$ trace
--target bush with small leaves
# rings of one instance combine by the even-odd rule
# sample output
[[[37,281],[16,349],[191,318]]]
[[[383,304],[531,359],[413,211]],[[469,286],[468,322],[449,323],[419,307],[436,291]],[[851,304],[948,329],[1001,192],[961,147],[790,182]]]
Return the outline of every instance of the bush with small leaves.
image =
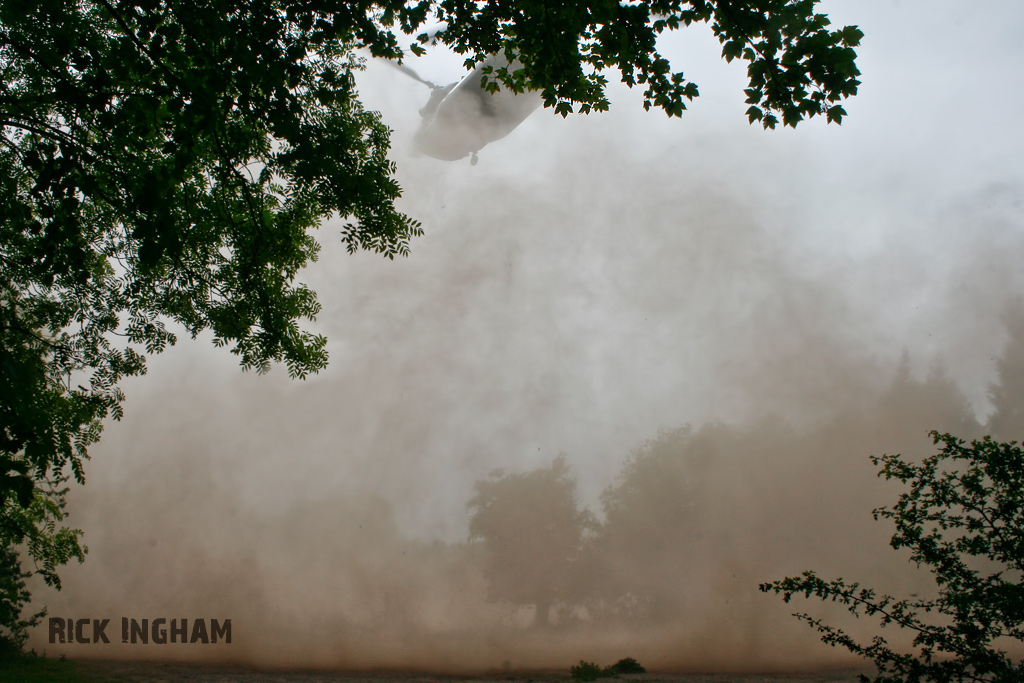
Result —
[[[646,673],[646,669],[634,658],[629,657],[618,660],[615,664],[602,668],[594,663],[581,660],[579,664],[570,668],[571,677],[576,681],[594,681],[600,678],[614,677],[624,674]]]
[[[610,671],[614,674],[632,674],[645,673],[646,669],[634,658],[628,657],[619,660],[614,664],[606,668],[606,671]]]
[[[874,509],[874,517],[892,520],[897,529],[890,543],[894,549],[909,548],[912,561],[931,572],[938,589],[934,598],[897,599],[840,579],[825,581],[812,572],[760,585],[761,591],[779,593],[787,603],[796,594],[842,603],[852,614],[878,618],[882,627],[895,626],[912,632],[914,652],[898,652],[880,635],[865,645],[845,632],[805,613],[794,614],[819,632],[823,641],[872,660],[878,670],[874,683],[916,683],[923,680],[938,683],[1019,683],[1024,680],[1024,660],[1014,660],[1004,647],[1024,645],[1024,452],[1015,442],[999,443],[988,437],[967,445],[952,435],[932,432],[935,444],[942,444],[941,452],[916,464],[904,461],[900,455],[873,457],[872,462],[883,465],[879,475],[910,486],[893,507]]]
[[[3,544],[0,548],[0,660],[8,660],[20,654],[28,636],[28,629],[37,625],[45,613],[45,609],[26,618],[22,615],[24,608],[30,597],[25,581],[31,574],[22,570],[18,552],[11,546]]]
[[[601,667],[594,663],[581,660],[579,664],[571,667],[570,672],[572,679],[576,681],[582,681],[587,682],[597,680],[605,675]]]

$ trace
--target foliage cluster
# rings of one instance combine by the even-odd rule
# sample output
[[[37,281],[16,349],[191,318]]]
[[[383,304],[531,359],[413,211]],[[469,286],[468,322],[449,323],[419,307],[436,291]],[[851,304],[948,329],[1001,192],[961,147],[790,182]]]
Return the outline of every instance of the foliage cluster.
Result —
[[[63,519],[62,488],[47,484],[70,473],[81,483],[88,447],[99,438],[104,417],[122,417],[120,379],[145,372],[144,353],[157,353],[177,341],[167,324],[175,323],[194,337],[209,328],[216,344],[230,346],[246,368],[264,369],[281,360],[296,377],[326,365],[325,338],[299,329],[320,310],[313,292],[293,279],[319,248],[309,232],[330,214],[350,217],[342,235],[351,250],[368,247],[391,257],[403,253],[419,226],[393,208],[399,192],[388,156],[388,132],[376,113],[364,111],[354,93],[355,41],[377,54],[397,56],[394,36],[375,24],[365,10],[341,2],[318,8],[304,3],[164,2],[99,2],[4,2],[0,7],[0,186],[0,400],[0,545],[25,544],[51,584],[55,565],[84,554],[75,531],[55,526]]]
[[[61,584],[57,569],[73,559],[83,561],[87,548],[79,544],[80,531],[58,525],[65,517],[66,475],[57,473],[33,486],[31,501],[23,507],[7,500],[0,519],[0,655],[13,653],[21,650],[27,638],[29,628],[36,626],[47,611],[42,610],[28,616],[23,616],[30,598],[25,580],[32,576],[33,572],[24,571],[19,546],[24,547],[33,565],[34,573],[41,575],[47,584],[59,589]]]
[[[20,653],[28,636],[27,629],[37,625],[40,619],[45,615],[45,611],[41,611],[25,618],[22,613],[29,596],[25,581],[31,574],[22,570],[19,555],[13,547],[0,547],[0,661],[7,660]]]
[[[919,681],[1016,683],[1024,679],[1024,660],[1014,661],[1005,648],[1024,645],[1024,451],[1015,442],[999,443],[988,437],[966,444],[952,435],[933,432],[934,444],[942,444],[941,452],[914,464],[895,454],[873,458],[873,463],[883,465],[879,475],[902,482],[910,489],[902,494],[894,506],[875,509],[874,516],[891,520],[897,529],[890,542],[894,549],[908,548],[912,562],[931,571],[938,592],[931,598],[898,599],[841,579],[825,581],[812,572],[760,585],[761,591],[779,593],[787,603],[799,594],[845,605],[851,614],[878,618],[882,627],[896,626],[913,634],[913,652],[902,652],[890,646],[885,637],[877,636],[866,644],[808,614],[794,615],[820,632],[823,641],[872,660],[878,669],[875,683],[909,683]]]
[[[495,80],[519,91],[530,87],[540,90],[546,104],[561,114],[607,110],[605,70],[616,67],[627,86],[644,85],[644,108],[659,107],[671,116],[680,116],[689,101],[698,95],[698,88],[657,52],[656,41],[662,33],[695,23],[708,23],[721,44],[725,60],[742,59],[748,63],[747,115],[751,123],[759,120],[765,128],[773,128],[780,122],[791,127],[806,118],[824,114],[829,121],[840,122],[847,112],[837,102],[856,93],[859,83],[854,50],[864,35],[854,25],[830,31],[828,17],[816,12],[817,0],[747,0],[743,2],[710,2],[703,0],[616,2],[576,2],[553,5],[536,0],[505,4],[488,4],[483,11],[471,0],[442,0],[436,4],[436,18],[449,23],[440,39],[460,53],[468,54],[467,67],[483,61],[490,54],[501,52],[517,58],[524,68],[513,74],[502,68],[493,74]]]
[[[615,677],[619,675],[645,673],[646,669],[634,658],[623,658],[613,664],[603,668],[594,663],[581,660],[578,665],[570,666],[570,675],[574,681],[594,681],[600,678]]]

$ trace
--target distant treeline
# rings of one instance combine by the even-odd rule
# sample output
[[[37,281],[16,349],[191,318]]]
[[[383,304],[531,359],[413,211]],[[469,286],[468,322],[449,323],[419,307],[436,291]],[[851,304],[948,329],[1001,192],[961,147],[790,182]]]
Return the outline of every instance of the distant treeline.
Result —
[[[885,543],[871,545],[870,509],[888,501],[868,462],[869,454],[900,453],[913,457],[932,453],[927,431],[934,429],[971,439],[986,433],[1004,441],[1024,437],[1024,313],[1007,318],[1011,340],[997,366],[998,378],[989,391],[994,410],[984,424],[939,364],[925,378],[915,379],[905,357],[888,386],[872,396],[837,397],[847,408],[832,417],[797,426],[772,417],[753,424],[716,423],[665,431],[632,451],[616,481],[603,492],[599,512],[579,505],[575,480],[563,455],[549,466],[524,473],[497,472],[476,484],[475,495],[469,503],[469,543],[486,579],[488,598],[515,606],[533,605],[532,624],[552,626],[609,620],[673,621],[694,610],[713,606],[723,619],[756,597],[753,588],[768,568],[801,567],[825,553],[844,571],[880,569],[876,564],[890,560],[877,552]]]

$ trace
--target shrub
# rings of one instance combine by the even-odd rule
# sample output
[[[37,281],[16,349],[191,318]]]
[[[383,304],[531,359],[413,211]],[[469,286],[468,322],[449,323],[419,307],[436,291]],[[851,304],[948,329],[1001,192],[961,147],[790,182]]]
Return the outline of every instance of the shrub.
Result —
[[[0,544],[0,660],[8,659],[20,653],[28,636],[27,629],[37,625],[45,614],[45,610],[39,612],[26,619],[22,617],[23,609],[30,597],[24,581],[32,575],[22,570],[18,553],[14,547]]]
[[[570,668],[570,673],[573,680],[580,681],[594,681],[601,677],[605,676],[604,671],[597,664],[581,660],[579,664]]]
[[[646,669],[635,659],[630,657],[621,659],[617,662],[606,669],[614,674],[630,674],[645,673]]]
[[[623,674],[645,673],[646,669],[634,658],[624,658],[611,665],[602,669],[597,664],[581,660],[579,664],[570,668],[570,674],[575,681],[594,681],[600,678],[614,677]]]

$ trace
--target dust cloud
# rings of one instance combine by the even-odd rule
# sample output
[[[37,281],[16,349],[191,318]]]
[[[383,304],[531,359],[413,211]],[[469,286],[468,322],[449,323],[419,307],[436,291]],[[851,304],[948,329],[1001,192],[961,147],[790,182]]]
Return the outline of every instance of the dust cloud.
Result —
[[[903,139],[871,103],[903,76],[900,62],[865,44],[865,105],[841,129],[816,124],[771,135],[746,128],[734,103],[695,108],[680,121],[642,115],[631,94],[619,92],[609,115],[564,121],[539,111],[511,136],[484,149],[476,167],[406,155],[424,95],[392,71],[370,65],[362,86],[393,128],[405,210],[425,224],[409,258],[389,263],[371,254],[346,255],[329,223],[321,230],[322,256],[303,276],[325,306],[312,328],[331,338],[329,370],[304,382],[240,373],[232,358],[200,338],[150,360],[150,375],[127,384],[126,419],[109,425],[87,468],[87,484],[70,492],[71,522],[85,531],[88,560],[65,570],[63,591],[34,591],[53,616],[111,619],[113,637],[121,618],[232,619],[232,643],[49,645],[43,623],[29,643],[39,651],[76,657],[225,661],[272,667],[473,671],[507,668],[566,668],[584,658],[604,665],[630,655],[652,670],[787,670],[852,663],[790,616],[794,606],[758,592],[757,584],[809,569],[897,592],[927,591],[927,582],[887,543],[891,530],[870,517],[872,508],[893,502],[899,491],[876,477],[869,454],[931,454],[928,430],[1021,437],[1024,423],[1011,415],[1013,391],[1024,391],[1014,354],[1024,354],[1021,318],[1022,183],[997,152],[956,158],[956,170],[924,164],[929,138]],[[835,19],[870,29],[882,11]],[[837,610],[809,602],[808,610],[851,627]],[[874,633],[865,621],[851,624],[856,635]]]

